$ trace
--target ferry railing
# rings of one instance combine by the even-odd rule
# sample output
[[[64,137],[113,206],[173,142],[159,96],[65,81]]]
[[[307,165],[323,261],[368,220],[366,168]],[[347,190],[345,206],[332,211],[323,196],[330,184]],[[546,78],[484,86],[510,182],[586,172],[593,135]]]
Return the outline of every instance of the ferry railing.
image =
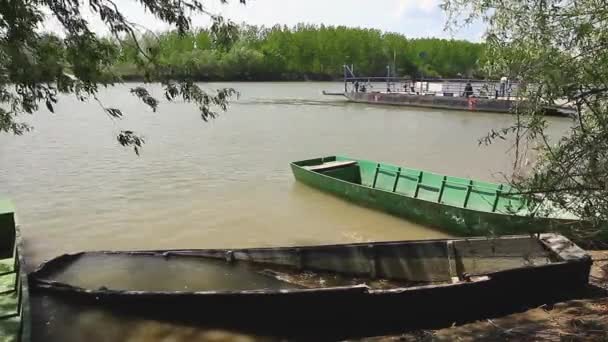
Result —
[[[515,96],[519,87],[518,83],[509,80],[501,82],[500,80],[463,79],[426,78],[416,79],[405,77],[401,77],[377,76],[373,77],[357,76],[345,76],[344,80],[345,86],[345,92],[356,91],[355,84],[357,82],[365,88],[365,92],[373,91],[377,88],[384,92],[406,93],[420,95],[450,96],[461,97],[466,96],[465,92],[468,83],[470,83],[473,91],[472,96],[480,98],[499,98],[509,100]]]

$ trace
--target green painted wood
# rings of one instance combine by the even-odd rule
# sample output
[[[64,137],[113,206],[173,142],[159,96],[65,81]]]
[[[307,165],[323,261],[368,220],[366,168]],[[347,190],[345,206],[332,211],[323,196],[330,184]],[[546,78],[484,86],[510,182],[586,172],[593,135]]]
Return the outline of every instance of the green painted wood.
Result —
[[[393,186],[393,192],[396,192],[397,187],[399,179],[400,179],[401,171],[401,167],[399,167],[396,174]]]
[[[496,195],[493,204],[492,208],[492,212],[495,212],[498,206],[499,199],[501,195],[502,187],[503,187],[501,183],[498,190],[496,190]]]
[[[376,184],[379,172],[380,172],[380,164],[377,164],[375,171],[374,178],[373,182],[372,187],[376,187]]]
[[[472,189],[472,181],[471,179],[470,184],[467,185],[466,191],[463,204],[463,208],[466,208],[469,200],[470,198],[471,193]]]
[[[0,342],[17,341],[31,341],[29,288],[23,253],[23,243],[19,229],[15,221],[14,207],[10,200],[0,198],[0,243],[2,255],[0,259]]]
[[[19,279],[18,284],[20,290],[19,294],[20,298],[19,304],[20,320],[18,335],[18,342],[28,342],[32,340],[30,299],[28,275],[25,268],[26,263],[25,263],[23,238],[20,231],[19,226],[16,226],[16,253],[15,258],[17,258],[17,262],[20,266],[18,270],[18,275]]]
[[[337,195],[355,203],[384,211],[417,223],[440,229],[457,236],[476,236],[536,233],[550,231],[555,231],[575,239],[571,232],[589,224],[565,213],[551,217],[531,216],[523,199],[513,193],[513,189],[508,185],[474,180],[438,174],[420,170],[342,156],[324,157],[325,162],[332,161],[353,160],[358,162],[352,167],[358,170],[360,177],[349,174],[349,179],[328,176],[323,173],[304,170],[302,166],[320,164],[321,159],[312,159],[292,163],[291,168],[296,180],[330,193]],[[600,240],[608,242],[608,236],[600,236]]]
[[[441,186],[438,197],[437,201],[438,203],[442,203],[443,191],[444,193],[446,182],[447,182],[447,178],[448,177],[444,176],[442,181]]]
[[[421,171],[419,171],[419,174],[416,183],[416,187],[414,192],[414,196],[412,197],[416,198],[418,197],[421,183],[422,179],[423,172]]]

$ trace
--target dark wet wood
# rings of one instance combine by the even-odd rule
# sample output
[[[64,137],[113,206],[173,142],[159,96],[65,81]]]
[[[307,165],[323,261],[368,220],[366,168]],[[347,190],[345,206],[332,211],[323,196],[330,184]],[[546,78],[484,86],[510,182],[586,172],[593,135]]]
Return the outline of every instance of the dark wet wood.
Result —
[[[551,234],[544,234],[538,239],[527,236],[416,241],[403,241],[337,245],[219,250],[188,250],[79,253],[61,256],[44,264],[30,276],[31,288],[36,292],[57,295],[75,302],[106,306],[118,311],[159,319],[254,326],[257,330],[265,325],[276,332],[283,327],[296,335],[305,333],[313,327],[321,329],[347,328],[354,332],[359,328],[380,325],[397,325],[401,328],[426,328],[536,304],[585,287],[588,282],[591,260],[587,254],[563,237]],[[112,290],[104,288],[86,289],[52,280],[54,272],[68,267],[81,256],[92,253],[104,253],[123,256],[148,255],[167,261],[183,258],[212,258],[235,262],[259,263],[267,275],[298,284],[304,288],[250,290],[244,291],[140,291]],[[297,277],[304,272],[333,272],[354,278],[354,282],[325,287],[305,283]],[[494,261],[521,255],[521,264],[506,266]],[[367,286],[373,281],[378,281],[379,286]],[[527,263],[535,258],[543,263]],[[366,278],[360,285],[358,277]],[[495,263],[496,269],[487,268]]]

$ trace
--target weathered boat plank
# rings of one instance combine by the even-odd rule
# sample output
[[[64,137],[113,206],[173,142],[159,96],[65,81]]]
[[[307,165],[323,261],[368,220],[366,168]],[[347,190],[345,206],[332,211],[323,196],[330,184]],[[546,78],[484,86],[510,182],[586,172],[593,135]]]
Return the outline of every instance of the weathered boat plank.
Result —
[[[532,305],[586,286],[592,259],[566,238],[551,234],[542,234],[538,238],[529,236],[513,236],[494,238],[445,239],[420,241],[398,241],[317,246],[200,250],[173,250],[122,252],[87,252],[61,256],[46,263],[30,274],[32,290],[62,296],[69,300],[106,306],[115,310],[162,319],[214,322],[230,325],[250,325],[258,328],[266,326],[274,332],[283,328],[298,336],[311,329],[348,328],[349,332],[359,331],[355,327],[395,324],[401,329],[430,327],[443,322],[456,322],[523,305]],[[163,277],[164,290],[146,290],[145,286],[158,286],[145,279],[145,271],[155,278],[166,269],[180,269],[181,265],[205,265],[198,262],[209,258],[225,270],[219,273],[230,274],[243,265],[269,279],[290,285],[290,287],[272,288],[263,287],[244,290],[223,288],[221,283],[210,289],[199,289],[168,275]],[[123,276],[114,279],[111,275],[102,278],[95,264],[107,265],[106,255],[114,259],[112,270]],[[91,280],[81,272],[72,280],[64,278],[72,269],[93,272],[98,283],[85,286],[78,282]],[[111,281],[120,281],[145,287],[127,289],[115,286]],[[202,268],[194,268],[191,279],[205,278]],[[129,272],[126,277],[116,260],[124,260]],[[77,265],[88,258],[91,262],[86,269]],[[531,254],[539,260],[529,264]],[[148,267],[139,267],[138,260],[145,263]]]

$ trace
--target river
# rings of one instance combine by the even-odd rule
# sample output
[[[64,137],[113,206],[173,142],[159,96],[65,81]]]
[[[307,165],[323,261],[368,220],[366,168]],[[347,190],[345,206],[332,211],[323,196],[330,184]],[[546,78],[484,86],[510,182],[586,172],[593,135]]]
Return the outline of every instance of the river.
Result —
[[[438,238],[446,234],[377,212],[356,206],[295,182],[289,168],[289,162],[313,157],[342,154],[459,176],[499,181],[511,170],[512,156],[510,141],[500,141],[490,146],[479,146],[478,139],[493,128],[501,128],[513,122],[512,115],[421,109],[346,103],[341,97],[322,97],[321,90],[340,90],[340,83],[238,83],[205,85],[210,89],[229,85],[242,93],[226,113],[208,123],[202,121],[194,105],[162,102],[155,114],[128,92],[130,84],[102,90],[99,97],[104,106],[121,108],[127,118],[113,122],[96,102],[80,102],[73,98],[62,98],[53,115],[43,109],[32,117],[23,117],[35,126],[35,131],[20,137],[0,135],[0,194],[13,198],[26,242],[26,254],[30,267],[61,253],[95,249],[212,248],[335,243],[384,240]],[[121,129],[133,129],[147,138],[140,157],[118,145],[114,136]],[[65,340],[85,336],[91,341],[103,340],[94,331],[90,315],[75,321]],[[559,132],[569,127],[568,119],[550,118],[552,131]],[[160,88],[154,88],[154,94],[161,95]],[[117,330],[123,324],[112,321]]]

